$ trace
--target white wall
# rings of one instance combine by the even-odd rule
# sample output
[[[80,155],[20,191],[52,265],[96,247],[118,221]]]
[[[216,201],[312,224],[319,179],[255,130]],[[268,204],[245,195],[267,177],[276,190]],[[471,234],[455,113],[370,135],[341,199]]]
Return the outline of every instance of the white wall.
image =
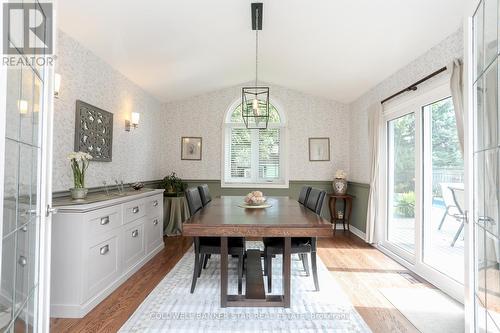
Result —
[[[114,113],[113,144],[113,151],[112,162],[93,162],[89,168],[86,183],[87,187],[100,186],[105,179],[109,183],[116,179],[122,179],[126,182],[157,179],[161,176],[159,161],[156,157],[159,149],[158,143],[162,127],[158,121],[161,111],[161,103],[154,98],[62,31],[58,31],[58,57],[56,61],[56,72],[62,75],[62,82],[59,100],[55,98],[54,113],[53,191],[68,190],[72,185],[72,176],[66,155],[74,149],[75,105],[77,99],[81,100],[110,112]],[[130,132],[124,132],[124,121],[132,111],[140,112],[141,116],[139,128]]]
[[[462,58],[464,50],[463,37],[463,32],[460,28],[459,30],[447,38],[424,54],[397,72],[392,75],[349,105],[351,117],[350,122],[350,180],[355,182],[366,183],[370,182],[369,176],[370,172],[368,126],[368,110],[373,110],[375,104],[396,92],[412,84],[418,80],[428,75],[434,71],[446,65],[454,58]]]
[[[270,90],[271,102],[286,114],[288,130],[288,141],[287,145],[289,173],[289,180],[328,180],[333,179],[334,172],[338,167],[349,171],[349,110],[347,106],[337,102],[315,97],[282,87],[271,85]],[[166,174],[174,170],[180,177],[187,179],[221,179],[222,139],[222,132],[224,116],[231,104],[241,98],[241,85],[233,87],[170,103],[163,105],[162,122],[163,126],[162,141],[162,172]],[[308,137],[330,137],[331,147],[331,162],[309,162],[308,149]],[[180,159],[180,142],[182,136],[195,136],[203,138],[203,155],[201,161],[186,161]]]

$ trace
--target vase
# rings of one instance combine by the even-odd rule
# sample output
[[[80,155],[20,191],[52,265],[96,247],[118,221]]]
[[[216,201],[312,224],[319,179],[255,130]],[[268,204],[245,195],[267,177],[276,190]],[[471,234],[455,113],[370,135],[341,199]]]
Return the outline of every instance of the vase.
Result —
[[[332,185],[333,187],[333,193],[336,195],[345,195],[347,191],[347,180],[345,179],[339,178],[335,178]]]
[[[85,199],[87,195],[88,191],[88,189],[86,188],[72,188],[70,189],[71,193],[71,196],[74,201],[80,201]]]

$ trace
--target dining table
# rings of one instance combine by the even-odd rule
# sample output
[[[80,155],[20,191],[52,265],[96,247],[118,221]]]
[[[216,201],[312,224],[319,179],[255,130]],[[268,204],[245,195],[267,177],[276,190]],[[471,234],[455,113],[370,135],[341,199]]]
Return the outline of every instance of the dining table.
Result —
[[[220,304],[222,308],[229,307],[282,307],[289,308],[291,303],[291,237],[331,237],[331,223],[295,200],[288,197],[267,197],[266,208],[243,208],[244,196],[224,196],[214,199],[205,207],[185,221],[182,232],[183,236],[200,237],[220,237],[221,252],[220,261]],[[257,249],[248,249],[246,253],[245,286],[245,295],[228,295],[228,237],[280,237],[284,239],[282,282],[283,286],[281,295],[269,295],[265,293],[261,260],[262,252]]]

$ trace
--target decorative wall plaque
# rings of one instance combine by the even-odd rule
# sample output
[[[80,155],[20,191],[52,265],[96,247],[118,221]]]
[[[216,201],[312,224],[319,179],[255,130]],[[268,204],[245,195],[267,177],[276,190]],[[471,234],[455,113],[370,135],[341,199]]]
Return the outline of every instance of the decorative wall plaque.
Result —
[[[93,161],[110,162],[112,158],[113,121],[113,114],[79,100],[76,100],[76,106],[75,129],[75,151],[80,151],[88,153],[93,156]]]

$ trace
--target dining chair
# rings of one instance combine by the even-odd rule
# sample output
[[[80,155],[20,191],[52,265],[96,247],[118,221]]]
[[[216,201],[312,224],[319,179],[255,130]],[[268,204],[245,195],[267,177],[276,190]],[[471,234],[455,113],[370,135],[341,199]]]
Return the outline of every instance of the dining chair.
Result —
[[[213,200],[209,191],[209,188],[207,184],[201,184],[203,185],[198,186],[198,190],[199,190],[203,206],[204,207],[210,202]]]
[[[291,254],[298,254],[301,260],[307,276],[310,276],[308,258],[309,253],[311,257],[311,265],[315,290],[319,292],[319,284],[317,272],[317,260],[316,256],[317,248],[317,237],[295,237],[291,239]],[[268,288],[268,292],[272,292],[272,257],[278,254],[283,254],[284,250],[284,238],[264,238],[264,273],[267,277]],[[306,207],[319,215],[327,192],[316,189],[310,189]],[[309,208],[309,206],[314,207],[314,209]]]
[[[191,293],[193,293],[195,289],[197,278],[201,276],[202,266],[208,256],[212,254],[220,254],[221,252],[220,237],[194,237],[195,257],[195,262],[191,287]],[[238,294],[242,293],[243,263],[245,251],[245,245],[244,238],[238,237],[230,237],[228,240],[228,254],[238,256]],[[185,190],[185,194],[191,216],[201,212],[200,211],[203,207],[202,199],[200,195],[200,190],[196,187],[192,187]]]
[[[308,196],[311,189],[311,187],[309,186],[303,186],[301,190],[299,195],[298,202],[302,204],[304,206],[307,201]]]

